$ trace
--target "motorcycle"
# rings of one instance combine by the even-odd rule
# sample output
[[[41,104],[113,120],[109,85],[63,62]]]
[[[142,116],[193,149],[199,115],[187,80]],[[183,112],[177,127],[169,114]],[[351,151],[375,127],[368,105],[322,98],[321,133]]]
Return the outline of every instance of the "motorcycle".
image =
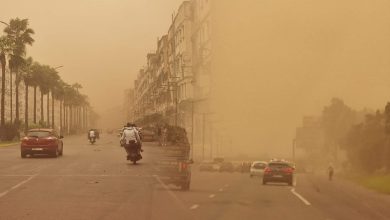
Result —
[[[133,145],[128,145],[130,146],[126,146],[126,147],[128,151],[127,160],[133,161],[131,162],[134,164],[138,163],[136,162],[142,159],[141,153],[140,152],[137,146]]]
[[[90,144],[94,145],[93,144],[96,142],[96,138],[95,137],[91,137],[89,138]]]

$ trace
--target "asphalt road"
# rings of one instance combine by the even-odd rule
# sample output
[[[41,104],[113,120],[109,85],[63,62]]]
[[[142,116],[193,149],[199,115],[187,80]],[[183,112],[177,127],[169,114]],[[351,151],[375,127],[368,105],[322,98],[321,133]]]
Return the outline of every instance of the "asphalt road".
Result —
[[[144,144],[144,158],[139,165],[133,165],[125,160],[124,148],[119,147],[117,137],[103,135],[96,145],[90,145],[84,136],[64,138],[64,156],[58,158],[40,157],[21,159],[18,146],[0,148],[0,219],[35,219],[39,220],[68,219],[111,219],[139,219],[174,220],[178,219],[221,220],[239,219],[246,220],[256,219],[343,220],[348,219],[375,220],[390,219],[390,196],[378,194],[337,178],[331,183],[323,175],[305,174],[297,174],[297,183],[293,188],[283,184],[272,184],[263,186],[259,178],[249,178],[248,174],[236,173],[221,173],[199,172],[194,165],[190,192],[184,192],[174,187],[163,184],[155,173],[155,160],[161,155],[161,149],[154,144]]]

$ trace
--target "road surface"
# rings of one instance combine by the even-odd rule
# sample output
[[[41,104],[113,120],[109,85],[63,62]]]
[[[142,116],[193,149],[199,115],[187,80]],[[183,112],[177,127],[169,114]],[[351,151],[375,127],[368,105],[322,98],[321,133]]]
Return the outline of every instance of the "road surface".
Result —
[[[322,175],[297,174],[297,184],[293,187],[282,184],[273,184],[262,186],[260,178],[249,178],[248,174],[236,173],[220,173],[200,172],[194,167],[190,192],[184,192],[174,187],[164,185],[156,175],[154,160],[161,154],[161,149],[152,143],[144,145],[144,158],[138,166],[126,161],[123,148],[119,147],[117,136],[103,135],[96,145],[90,145],[84,136],[64,138],[64,156],[57,158],[41,157],[21,159],[18,146],[0,148],[0,220],[25,219],[49,220],[58,219],[85,219],[102,220],[139,219],[174,220],[178,219],[221,220],[281,219],[298,220],[343,220],[347,219],[362,220],[379,220],[390,219],[390,196],[378,194],[337,178],[332,182],[328,182]]]

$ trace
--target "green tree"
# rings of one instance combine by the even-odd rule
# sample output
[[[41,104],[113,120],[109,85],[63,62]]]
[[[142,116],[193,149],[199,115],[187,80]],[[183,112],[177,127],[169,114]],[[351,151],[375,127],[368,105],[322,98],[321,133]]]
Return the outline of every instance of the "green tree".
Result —
[[[383,167],[383,161],[377,158],[382,158],[386,140],[385,128],[384,124],[385,118],[378,110],[376,114],[368,114],[366,117],[364,122],[354,126],[347,133],[344,139],[342,147],[346,150],[348,158],[353,167],[358,170],[372,173],[373,172]]]
[[[322,122],[325,134],[325,145],[327,150],[333,158],[337,160],[337,155],[339,147],[341,141],[346,135],[351,127],[355,124],[356,120],[356,112],[346,105],[344,103],[341,99],[333,98],[330,105],[325,107],[322,113]]]

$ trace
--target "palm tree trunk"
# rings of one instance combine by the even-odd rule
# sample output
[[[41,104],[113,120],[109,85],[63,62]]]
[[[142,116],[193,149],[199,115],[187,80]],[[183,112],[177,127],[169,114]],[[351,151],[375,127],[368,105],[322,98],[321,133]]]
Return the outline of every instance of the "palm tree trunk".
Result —
[[[36,100],[37,102],[36,98],[37,86],[34,86],[34,105],[33,108],[34,108],[33,112],[34,110],[33,114],[34,120],[34,124],[38,123],[37,122],[36,120],[37,116],[36,118],[36,111],[37,113],[36,109],[37,111],[36,106]]]
[[[53,92],[51,93],[52,99],[52,122],[51,120],[52,124],[53,125],[51,125],[54,130],[55,122],[55,118],[54,120],[55,117],[54,112],[55,114],[54,110],[55,98],[54,100]]]
[[[2,71],[2,79],[1,86],[2,84],[1,91],[1,102],[0,125],[2,128],[5,124],[5,81],[6,81],[5,77],[6,67],[6,62],[5,55],[3,52],[0,56],[0,59]]]
[[[73,108],[71,104],[69,107],[69,129],[71,133],[73,129]]]
[[[24,131],[25,129],[25,133],[26,135],[29,127],[28,120],[28,111],[29,113],[28,104],[28,91],[29,93],[28,85],[29,84],[25,83],[25,127]]]
[[[19,119],[20,119],[19,116],[19,112],[20,114],[19,109],[19,82],[16,82],[15,85],[15,121],[17,124],[18,129],[19,127],[20,122]],[[16,75],[15,80],[18,81],[18,76],[17,77]],[[17,72],[16,74],[18,74]]]
[[[12,74],[12,70],[10,70],[10,120],[12,124],[13,120],[13,87],[12,89],[13,83]]]
[[[60,110],[60,114],[59,112],[60,116],[60,132],[61,136],[63,133],[61,132],[63,132],[62,128],[63,130],[63,117],[62,112],[63,114],[62,108],[63,102],[64,101],[60,100],[60,108],[59,106]]]
[[[47,94],[47,104],[46,102],[47,106],[47,127],[51,126],[50,125],[50,99],[49,101],[50,97],[50,90]]]
[[[41,114],[40,121],[42,122],[40,122],[42,126],[44,123],[44,104],[43,99],[44,101],[44,95],[42,91],[40,92],[41,96],[41,100],[40,105],[41,103],[41,108],[40,112]]]

